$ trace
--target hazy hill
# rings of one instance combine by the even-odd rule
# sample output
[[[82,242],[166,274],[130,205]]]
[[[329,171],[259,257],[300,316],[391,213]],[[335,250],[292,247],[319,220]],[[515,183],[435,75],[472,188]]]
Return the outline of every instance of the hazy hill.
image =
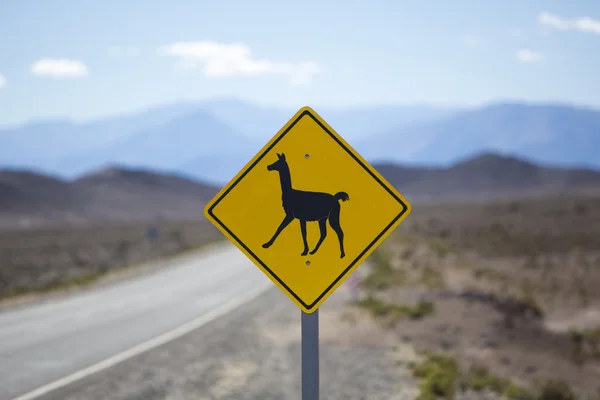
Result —
[[[139,193],[145,195],[151,195],[162,192],[168,193],[173,195],[188,196],[195,196],[208,200],[216,193],[217,187],[204,184],[193,179],[179,175],[163,173],[141,169],[133,169],[117,166],[111,166],[82,176],[75,180],[70,182],[70,186],[78,188],[92,188],[104,190],[112,190],[127,191],[133,193]]]
[[[2,213],[37,212],[64,211],[76,205],[84,200],[83,195],[79,190],[71,185],[67,182],[60,179],[24,170],[4,170],[0,172],[0,209]]]
[[[491,197],[499,195],[522,194],[526,192],[560,192],[565,190],[591,187],[600,188],[600,170],[546,167],[512,156],[500,155],[492,153],[484,153],[457,162],[448,167],[413,167],[399,166],[388,163],[374,165],[377,169],[388,181],[411,199],[424,199],[452,197],[487,196]]]
[[[14,224],[21,218],[27,218],[34,222],[53,220],[71,221],[145,219],[160,217],[170,219],[203,219],[203,207],[216,193],[219,188],[184,176],[139,169],[133,169],[113,166],[92,172],[72,181],[66,181],[29,172],[17,171],[0,171],[0,222]],[[455,163],[449,167],[421,167],[391,164],[374,164],[376,169],[413,202],[428,200],[442,200],[454,197],[467,197],[480,196],[489,197],[530,193],[553,192],[590,188],[600,188],[600,171],[594,170],[546,167],[511,156],[483,153]]]
[[[130,169],[119,167],[109,167],[81,177],[73,181],[66,181],[35,173],[20,171],[0,171],[0,225],[35,224],[46,222],[83,222],[91,220],[123,220],[160,218],[175,219],[203,219],[203,206],[216,194],[218,188],[181,176],[150,171]]]
[[[87,218],[98,219],[140,219],[160,217],[170,219],[203,219],[203,206],[217,193],[218,188],[176,175],[158,173],[145,170],[135,170],[123,168],[112,167],[98,171],[75,180],[72,185],[88,193],[91,199],[85,206],[84,213]]]

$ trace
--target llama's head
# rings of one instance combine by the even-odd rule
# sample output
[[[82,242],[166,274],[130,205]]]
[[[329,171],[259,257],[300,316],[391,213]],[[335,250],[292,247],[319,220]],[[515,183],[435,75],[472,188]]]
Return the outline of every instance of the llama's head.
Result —
[[[283,170],[281,169],[287,166],[287,164],[285,158],[285,154],[281,153],[282,154],[277,153],[278,160],[271,164],[267,166],[267,170],[272,171],[278,171]]]

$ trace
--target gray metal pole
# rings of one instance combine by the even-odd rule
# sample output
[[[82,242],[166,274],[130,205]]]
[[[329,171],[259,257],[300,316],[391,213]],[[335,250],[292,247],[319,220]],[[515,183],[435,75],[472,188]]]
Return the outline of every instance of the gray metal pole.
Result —
[[[319,326],[318,309],[316,311],[310,314],[302,312],[301,321],[301,351],[302,373],[302,400],[319,400]]]

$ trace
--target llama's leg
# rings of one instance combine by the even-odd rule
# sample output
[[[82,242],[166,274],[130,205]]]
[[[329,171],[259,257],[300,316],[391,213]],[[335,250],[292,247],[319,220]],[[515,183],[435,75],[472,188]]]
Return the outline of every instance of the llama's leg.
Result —
[[[326,225],[327,221],[327,218],[323,218],[318,221],[319,225],[320,233],[320,237],[315,247],[310,253],[311,255],[316,253],[319,248],[326,237],[327,233],[327,229]]]
[[[329,223],[332,228],[336,233],[338,237],[340,249],[340,258],[343,258],[345,255],[343,242],[344,238],[344,234],[341,228],[340,223],[340,208],[338,207],[332,210],[329,217]]]
[[[267,248],[270,247],[281,232],[291,222],[294,218],[292,214],[286,214],[286,215],[274,234],[272,238],[266,243],[262,245],[263,248]]]
[[[307,237],[306,224],[306,220],[304,220],[300,219],[300,224],[302,237],[304,248],[304,249],[301,255],[305,257],[308,253],[309,247],[308,249]]]

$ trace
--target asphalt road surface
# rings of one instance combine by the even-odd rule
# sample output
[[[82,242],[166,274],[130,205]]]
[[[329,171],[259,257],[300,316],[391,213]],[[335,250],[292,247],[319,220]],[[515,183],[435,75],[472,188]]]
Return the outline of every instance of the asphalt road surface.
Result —
[[[188,257],[175,261],[173,266],[131,281],[122,282],[77,294],[51,302],[0,313],[0,400],[9,400],[116,355],[221,308],[226,304],[258,290],[269,287],[272,282],[239,251],[229,244],[212,248],[193,257]]]

